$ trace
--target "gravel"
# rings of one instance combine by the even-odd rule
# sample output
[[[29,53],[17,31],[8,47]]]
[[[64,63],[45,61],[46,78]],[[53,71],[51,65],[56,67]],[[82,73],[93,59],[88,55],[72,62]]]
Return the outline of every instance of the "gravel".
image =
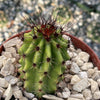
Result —
[[[90,62],[89,57],[90,57],[88,53],[84,52],[83,51],[79,49],[75,49],[73,45],[71,43],[70,46],[68,49],[69,53],[76,54],[70,58],[72,59],[65,62],[67,68],[68,67],[63,75],[64,76],[64,80],[61,80],[57,86],[58,89],[57,90],[55,94],[56,95],[52,95],[48,94],[43,95],[43,98],[45,98],[48,100],[85,100],[91,100],[91,99],[95,100],[100,99],[100,72],[97,67],[92,64],[92,62]],[[21,45],[23,43],[18,41],[22,41],[18,38],[15,38],[9,41],[15,41],[13,40],[17,41],[13,43],[11,42],[5,43],[9,45],[10,46],[5,46],[5,51],[4,50],[0,57],[1,65],[0,74],[1,72],[0,81],[0,87],[1,97],[4,97],[5,99],[6,100],[11,99],[12,95],[17,99],[22,100],[38,100],[33,93],[29,93],[22,89],[23,83],[20,79],[18,79],[17,75],[16,68],[19,68],[20,66],[18,63],[18,57],[13,55],[18,55],[17,52],[17,48],[19,42],[20,47]],[[79,58],[82,62],[83,63],[79,64],[78,60]],[[9,52],[10,53],[6,53],[6,56],[4,52]],[[85,56],[85,57],[82,56],[86,55]],[[10,67],[13,66],[13,68]]]
[[[57,15],[62,17],[61,23],[62,22],[64,18],[65,23],[67,18],[69,18],[70,12],[66,9],[68,6],[69,11],[71,11],[71,15],[74,17],[75,23],[75,25],[73,20],[73,27],[71,31],[68,32],[78,37],[82,40],[86,42],[96,53],[100,58],[100,29],[99,31],[100,23],[100,0],[63,0],[49,0],[51,1],[43,0],[0,0],[0,37],[0,44],[11,36],[22,31],[24,31],[30,29],[26,24],[27,23],[26,19],[30,16],[34,19],[36,20],[39,16],[44,14],[46,18],[52,11],[52,10],[57,11],[54,9],[58,7],[59,10],[58,11],[63,13]]]

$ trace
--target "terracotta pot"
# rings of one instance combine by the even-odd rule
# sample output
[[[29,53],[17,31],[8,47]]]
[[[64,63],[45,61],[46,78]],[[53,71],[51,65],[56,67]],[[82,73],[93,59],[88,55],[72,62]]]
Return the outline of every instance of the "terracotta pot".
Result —
[[[79,48],[86,52],[90,55],[90,61],[92,61],[95,66],[97,66],[100,71],[100,60],[99,59],[92,49],[86,44],[85,43],[74,36],[71,35],[67,33],[63,33],[66,35],[70,37],[73,43],[76,48]],[[3,48],[3,44],[11,39],[15,37],[20,37],[22,33],[23,34],[26,33],[31,31],[32,30],[27,30],[29,31],[22,32],[13,36],[4,42],[0,47],[0,54],[2,52]]]

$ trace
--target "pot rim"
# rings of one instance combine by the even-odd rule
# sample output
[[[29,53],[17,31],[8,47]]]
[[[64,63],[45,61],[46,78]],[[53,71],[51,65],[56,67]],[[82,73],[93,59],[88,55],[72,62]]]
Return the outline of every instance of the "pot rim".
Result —
[[[100,69],[100,60],[93,50],[85,43],[76,37],[72,35],[67,33],[62,33],[65,35],[69,36],[70,37],[73,44],[76,48],[78,48],[83,49],[81,50],[87,52],[90,56],[90,60],[92,61],[94,65],[98,67],[99,71]],[[0,55],[1,53],[2,52],[4,47],[3,48],[3,44],[10,40],[11,39],[16,37],[20,37],[22,34],[30,32],[32,30],[26,30],[28,31],[24,31],[17,34],[11,37],[2,43],[0,47]],[[77,41],[76,42],[76,40],[77,40]]]

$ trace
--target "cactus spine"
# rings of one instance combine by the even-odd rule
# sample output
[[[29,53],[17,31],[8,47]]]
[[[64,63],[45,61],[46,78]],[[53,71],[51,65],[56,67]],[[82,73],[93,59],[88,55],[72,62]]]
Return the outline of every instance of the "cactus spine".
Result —
[[[65,61],[69,59],[69,57],[67,53],[67,49],[68,41],[63,39],[62,36],[62,28],[55,25],[55,20],[51,21],[53,20],[46,21],[42,20],[43,21],[38,23],[40,24],[33,24],[32,29],[30,32],[26,33],[24,33],[24,37],[23,44],[19,50],[20,58],[19,62],[21,65],[21,67],[19,69],[20,74],[20,78],[23,79],[24,83],[24,88],[28,91],[33,93],[36,94],[37,97],[41,98],[43,94],[49,93],[53,93],[55,92],[57,88],[57,84],[59,81],[60,76],[63,74],[66,68],[64,64]]]

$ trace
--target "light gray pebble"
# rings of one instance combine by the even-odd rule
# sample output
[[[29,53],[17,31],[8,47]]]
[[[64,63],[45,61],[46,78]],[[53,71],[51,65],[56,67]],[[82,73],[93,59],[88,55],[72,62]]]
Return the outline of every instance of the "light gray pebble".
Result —
[[[81,79],[86,78],[88,78],[87,72],[83,71],[81,72],[78,73],[78,74]]]
[[[95,93],[94,91],[93,97],[94,99],[99,100],[100,98],[100,91],[96,91]]]
[[[83,94],[79,93],[77,94],[71,94],[70,97],[79,99],[83,99]]]
[[[5,80],[9,82],[7,83],[10,83],[12,85],[16,84],[19,80],[19,79],[11,75],[8,76],[7,77],[6,75]]]
[[[100,86],[100,77],[97,81],[99,88]]]
[[[82,70],[86,70],[87,71],[89,69],[93,68],[93,64],[91,62],[87,62],[86,64],[85,62],[81,68]]]
[[[88,62],[90,55],[87,53],[82,51],[82,53],[81,51],[78,55],[79,58],[85,62]]]
[[[95,70],[93,69],[88,69],[87,73],[89,78],[91,78],[95,72]]]
[[[4,78],[0,78],[0,87],[4,87],[4,88],[8,87],[8,83]]]
[[[73,75],[71,80],[71,84],[75,84],[81,80],[78,75]]]
[[[43,99],[44,98],[48,100],[64,100],[64,99],[57,97],[53,95],[43,95]]]
[[[32,99],[34,98],[34,94],[26,92],[25,90],[24,93],[24,94],[27,98]]]
[[[16,37],[3,44],[5,48],[11,47],[16,45],[18,43],[16,42],[18,39],[18,37]]]
[[[12,62],[10,58],[5,62],[5,64],[2,68],[0,73],[4,76],[11,75],[15,74],[14,73],[14,64],[13,66]]]
[[[5,100],[10,100],[12,96],[12,88],[10,83],[9,85],[5,92],[4,93],[3,97],[5,97]]]
[[[75,84],[73,86],[73,90],[78,91],[76,92],[80,92],[90,86],[90,85],[87,78],[86,78],[84,79],[83,79]]]
[[[89,81],[91,85],[91,89],[92,93],[93,93],[98,90],[99,90],[98,83],[92,79],[89,79]]]
[[[92,98],[92,94],[90,90],[89,89],[85,89],[85,91],[84,89],[82,93],[86,100],[91,100]]]
[[[80,69],[78,65],[77,64],[73,62],[71,65],[71,67],[70,71],[75,74],[79,73]]]

